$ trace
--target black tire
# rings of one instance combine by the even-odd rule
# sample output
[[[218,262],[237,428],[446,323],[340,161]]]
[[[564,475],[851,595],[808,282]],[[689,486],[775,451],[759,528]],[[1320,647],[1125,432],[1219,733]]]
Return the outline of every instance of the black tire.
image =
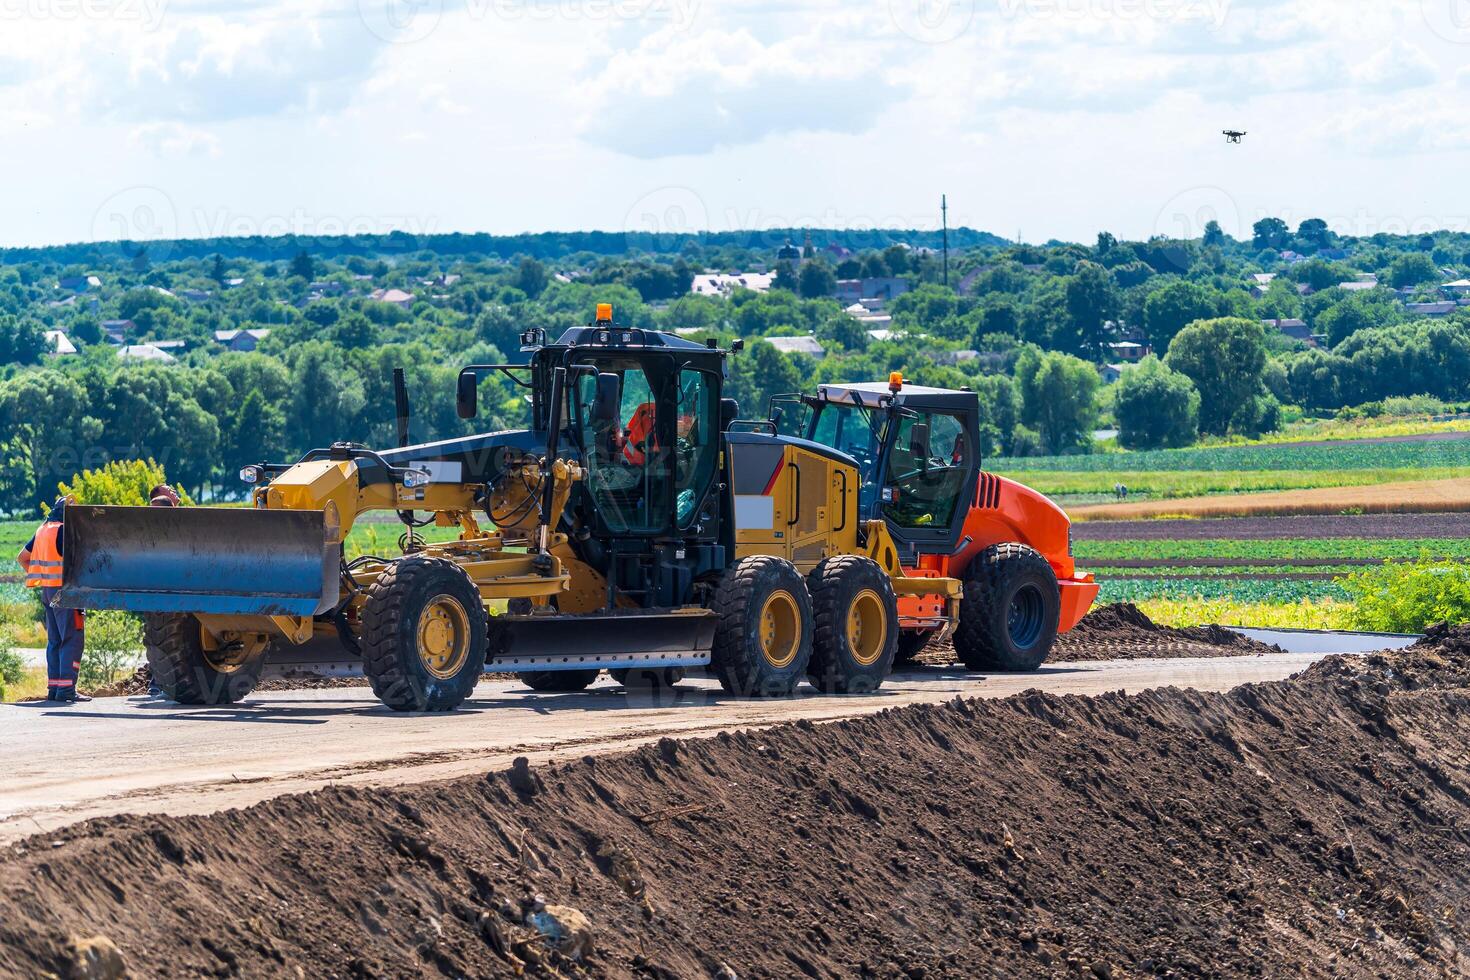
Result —
[[[461,568],[449,560],[411,554],[390,563],[368,587],[362,611],[362,645],[364,669],[376,696],[386,705],[398,711],[452,711],[468,697],[483,674],[488,644],[488,615],[475,585]],[[447,652],[434,656],[440,644]]]
[[[753,556],[738,560],[726,570],[711,605],[717,617],[710,667],[727,693],[750,697],[790,697],[807,672],[812,650],[813,624],[811,601],[804,579],[792,563],[772,556]]]
[[[682,667],[666,667],[664,668],[621,668],[608,671],[612,678],[629,690],[654,690],[671,687],[684,680],[686,670]]]
[[[911,664],[917,661],[918,656],[928,645],[935,633],[931,630],[902,630],[899,634],[893,661],[895,667]]]
[[[234,664],[204,651],[200,624],[194,616],[185,614],[149,614],[144,617],[145,651],[153,682],[174,702],[192,705],[233,704],[251,693],[259,683],[265,659],[261,654]]]
[[[877,690],[891,670],[899,633],[897,599],[890,578],[873,559],[856,555],[840,555],[822,561],[807,577],[814,616],[813,647],[807,673],[814,686],[825,693],[838,694],[870,693]]]
[[[594,682],[600,673],[599,669],[580,670],[531,671],[518,673],[518,678],[530,688],[537,691],[559,693],[581,691]]]
[[[1037,669],[1049,655],[1056,636],[1060,612],[1059,586],[1048,562],[1034,549],[1015,542],[988,547],[973,560],[966,574],[959,623],[952,640],[957,654],[966,667],[975,670],[1029,671]]]

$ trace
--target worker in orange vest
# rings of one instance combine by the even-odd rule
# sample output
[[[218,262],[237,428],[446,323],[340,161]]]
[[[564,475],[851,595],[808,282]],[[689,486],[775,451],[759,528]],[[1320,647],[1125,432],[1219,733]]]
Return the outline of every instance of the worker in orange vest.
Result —
[[[25,573],[25,586],[40,589],[47,633],[48,701],[67,703],[91,701],[75,689],[85,643],[84,634],[84,615],[82,611],[54,608],[52,604],[62,584],[63,560],[62,528],[68,498],[61,497],[30,541],[21,551],[17,559]]]

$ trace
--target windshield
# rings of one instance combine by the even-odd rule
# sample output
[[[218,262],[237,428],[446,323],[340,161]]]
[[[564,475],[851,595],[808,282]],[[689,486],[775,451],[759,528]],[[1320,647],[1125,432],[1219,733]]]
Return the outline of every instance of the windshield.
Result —
[[[821,405],[811,435],[811,440],[852,456],[858,463],[862,484],[873,482],[873,467],[878,455],[882,434],[875,429],[880,424],[875,410],[855,405],[826,402]]]

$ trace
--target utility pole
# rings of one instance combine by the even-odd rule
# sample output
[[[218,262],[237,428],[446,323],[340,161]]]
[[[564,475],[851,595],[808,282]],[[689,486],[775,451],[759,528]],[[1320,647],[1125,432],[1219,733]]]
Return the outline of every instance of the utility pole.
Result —
[[[943,281],[947,288],[949,284],[949,252],[947,232],[947,195],[942,194],[941,200],[942,226],[943,268]]]

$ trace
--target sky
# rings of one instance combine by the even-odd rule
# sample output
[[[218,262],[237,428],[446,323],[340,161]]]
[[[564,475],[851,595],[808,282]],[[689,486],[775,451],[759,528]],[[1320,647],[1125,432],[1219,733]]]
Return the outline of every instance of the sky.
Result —
[[[780,226],[938,228],[940,194],[948,195],[951,222],[1029,241],[1197,235],[1211,218],[1239,238],[1267,214],[1295,222],[1318,215],[1345,234],[1470,228],[1470,0],[485,0],[0,0],[0,245],[232,235],[564,230],[752,232]],[[1224,128],[1248,131],[1240,146],[1225,143]]]

